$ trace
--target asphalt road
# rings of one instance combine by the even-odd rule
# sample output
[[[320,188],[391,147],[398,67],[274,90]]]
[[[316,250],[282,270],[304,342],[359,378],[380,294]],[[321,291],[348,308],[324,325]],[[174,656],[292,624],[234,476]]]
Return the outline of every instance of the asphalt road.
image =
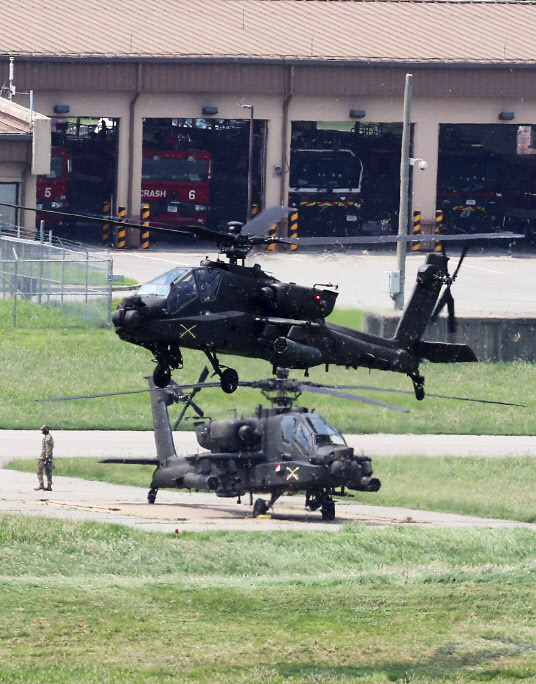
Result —
[[[395,253],[384,254],[360,252],[346,253],[332,252],[314,254],[302,252],[282,253],[255,251],[248,255],[248,264],[259,263],[267,271],[283,281],[292,281],[309,286],[319,283],[339,285],[338,307],[357,308],[371,311],[393,312],[393,304],[387,292],[387,272],[397,269]],[[536,270],[533,256],[512,255],[498,249],[492,253],[467,255],[453,288],[457,313],[461,315],[536,317]],[[208,245],[204,252],[161,246],[145,252],[134,250],[114,253],[114,274],[131,277],[141,282],[149,280],[177,265],[196,265],[208,255],[215,259],[216,251]],[[417,270],[424,260],[424,255],[409,254],[406,261],[406,279],[405,296],[407,301],[414,286]],[[451,271],[455,268],[457,257],[453,255]]]

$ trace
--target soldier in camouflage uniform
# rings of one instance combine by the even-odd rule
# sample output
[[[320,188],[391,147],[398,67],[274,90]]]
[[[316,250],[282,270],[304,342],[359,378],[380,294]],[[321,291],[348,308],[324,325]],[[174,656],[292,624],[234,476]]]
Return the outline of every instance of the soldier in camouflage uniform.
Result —
[[[53,464],[53,452],[54,442],[49,426],[44,425],[40,428],[43,435],[41,451],[41,454],[37,464],[37,475],[39,483],[39,486],[35,487],[35,490],[41,490],[52,491],[52,472],[54,467]],[[47,487],[44,486],[43,471],[44,471],[47,477]]]

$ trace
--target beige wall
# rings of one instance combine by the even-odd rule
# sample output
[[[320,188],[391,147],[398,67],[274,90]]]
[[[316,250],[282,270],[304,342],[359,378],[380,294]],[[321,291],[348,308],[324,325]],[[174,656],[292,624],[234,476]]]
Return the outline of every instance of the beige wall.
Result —
[[[251,94],[196,93],[142,94],[134,101],[133,94],[96,92],[86,93],[55,93],[51,91],[35,94],[35,108],[43,114],[53,116],[54,104],[69,104],[71,116],[117,117],[120,121],[117,201],[127,204],[129,216],[139,216],[141,176],[142,117],[201,117],[201,106],[206,105],[218,106],[218,118],[249,118],[249,110],[241,108],[240,104],[252,104],[255,108],[255,118],[267,120],[266,192],[265,205],[279,204],[281,200],[281,177],[274,172],[274,166],[283,166],[284,196],[288,188],[288,165],[283,164],[284,157],[289,158],[290,128],[292,120],[313,120],[350,121],[349,109],[362,109],[366,111],[364,122],[400,122],[402,118],[402,97],[367,97],[345,96],[336,98],[293,96],[289,101],[286,150],[282,150],[283,126],[283,97]],[[414,97],[412,115],[414,126],[414,156],[427,160],[428,167],[424,172],[415,168],[413,180],[413,207],[421,209],[423,221],[433,221],[435,210],[438,140],[439,123],[475,123],[498,124],[498,114],[501,110],[514,111],[517,117],[512,123],[536,123],[536,98],[446,98],[438,99]],[[132,129],[130,123],[131,108],[133,112]]]

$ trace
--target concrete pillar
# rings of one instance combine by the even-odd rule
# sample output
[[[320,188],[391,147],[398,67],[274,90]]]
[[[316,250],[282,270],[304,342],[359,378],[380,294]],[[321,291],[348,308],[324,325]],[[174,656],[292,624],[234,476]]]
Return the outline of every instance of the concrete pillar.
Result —
[[[280,204],[280,188],[282,175],[285,175],[284,161],[282,156],[283,123],[281,117],[274,117],[267,122],[266,151],[265,188],[265,206],[267,207]]]
[[[128,201],[129,155],[130,144],[129,137],[129,119],[128,113],[120,118],[118,142],[117,174],[116,189],[116,194],[112,208],[112,213],[117,216],[117,208],[119,204],[127,205]],[[130,207],[127,206],[127,213],[130,213]]]
[[[421,224],[424,232],[428,234],[435,221],[436,197],[439,139],[439,125],[438,121],[422,118],[414,126],[414,134],[413,157],[424,159],[428,165],[426,170],[420,170],[417,162],[413,167],[412,200],[413,210],[421,210]]]

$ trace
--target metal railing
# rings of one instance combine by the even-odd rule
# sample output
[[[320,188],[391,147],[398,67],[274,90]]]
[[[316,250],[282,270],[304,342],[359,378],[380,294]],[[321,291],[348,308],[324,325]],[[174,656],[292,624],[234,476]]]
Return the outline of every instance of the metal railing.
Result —
[[[106,327],[111,325],[113,270],[113,259],[104,252],[74,243],[67,247],[45,241],[41,230],[41,240],[29,239],[23,236],[36,231],[3,225],[0,235],[0,299],[13,298],[13,320],[16,327],[18,299],[25,299],[44,306],[58,309],[68,316]]]

